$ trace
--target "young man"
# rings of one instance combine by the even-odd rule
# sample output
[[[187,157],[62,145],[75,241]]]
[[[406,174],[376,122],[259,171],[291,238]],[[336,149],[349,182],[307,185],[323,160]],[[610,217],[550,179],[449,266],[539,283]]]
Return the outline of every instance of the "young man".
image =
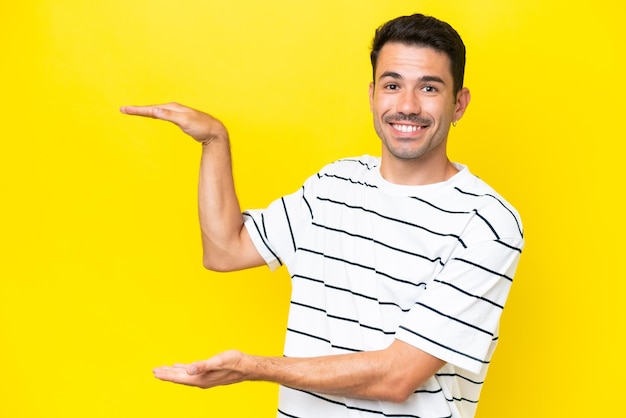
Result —
[[[396,18],[377,29],[371,55],[374,75],[369,94],[375,129],[382,142],[381,158],[364,156],[336,161],[308,179],[297,193],[279,198],[266,209],[241,212],[233,186],[228,134],[224,126],[210,115],[176,104],[121,108],[124,113],[171,121],[202,144],[199,202],[205,266],[211,270],[230,271],[266,264],[273,269],[285,264],[292,278],[292,293],[284,357],[259,357],[232,350],[195,363],[154,369],[158,379],[206,388],[249,380],[270,381],[281,385],[278,417],[402,416],[407,417],[473,417],[487,368],[498,338],[498,323],[524,243],[521,222],[515,209],[463,165],[450,162],[445,151],[449,129],[463,116],[471,97],[468,89],[462,87],[466,50],[459,35],[448,24],[422,14]]]

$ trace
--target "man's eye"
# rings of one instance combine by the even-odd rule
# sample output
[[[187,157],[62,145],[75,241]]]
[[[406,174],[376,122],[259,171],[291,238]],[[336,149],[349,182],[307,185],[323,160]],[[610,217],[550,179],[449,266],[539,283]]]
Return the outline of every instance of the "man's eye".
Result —
[[[385,89],[390,90],[397,90],[399,88],[398,85],[394,84],[389,84],[385,86]]]
[[[423,86],[423,91],[430,93],[438,92],[437,91],[437,89],[433,86],[425,86],[424,88]]]

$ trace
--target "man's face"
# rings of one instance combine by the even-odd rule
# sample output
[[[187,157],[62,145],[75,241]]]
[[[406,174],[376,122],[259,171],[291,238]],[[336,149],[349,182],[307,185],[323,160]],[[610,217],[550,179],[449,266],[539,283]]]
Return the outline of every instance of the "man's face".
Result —
[[[456,102],[453,90],[453,80],[450,68],[450,60],[445,53],[426,47],[409,46],[399,43],[387,43],[382,48],[378,57],[374,82],[370,86],[370,105],[374,120],[374,127],[383,144],[383,161],[388,159],[432,161],[433,158],[447,162],[446,143],[450,125],[461,117],[469,100],[469,91],[462,89],[457,95]]]

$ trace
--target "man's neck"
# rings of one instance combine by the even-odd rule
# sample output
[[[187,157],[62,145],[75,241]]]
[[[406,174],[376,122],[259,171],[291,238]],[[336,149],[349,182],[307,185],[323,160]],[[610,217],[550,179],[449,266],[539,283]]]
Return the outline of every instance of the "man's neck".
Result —
[[[380,172],[383,178],[389,182],[400,185],[425,185],[443,182],[449,179],[459,171],[447,158],[443,161],[438,162],[432,161],[410,160],[388,159],[383,158],[381,163]]]

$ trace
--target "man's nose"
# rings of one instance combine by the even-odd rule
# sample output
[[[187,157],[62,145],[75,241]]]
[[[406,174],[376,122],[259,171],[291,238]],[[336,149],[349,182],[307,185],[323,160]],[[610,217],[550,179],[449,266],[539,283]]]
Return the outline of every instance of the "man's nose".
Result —
[[[421,109],[420,105],[420,101],[417,93],[413,91],[407,91],[403,92],[398,99],[397,107],[397,111],[405,114],[409,114],[413,113],[415,114],[419,114]]]

